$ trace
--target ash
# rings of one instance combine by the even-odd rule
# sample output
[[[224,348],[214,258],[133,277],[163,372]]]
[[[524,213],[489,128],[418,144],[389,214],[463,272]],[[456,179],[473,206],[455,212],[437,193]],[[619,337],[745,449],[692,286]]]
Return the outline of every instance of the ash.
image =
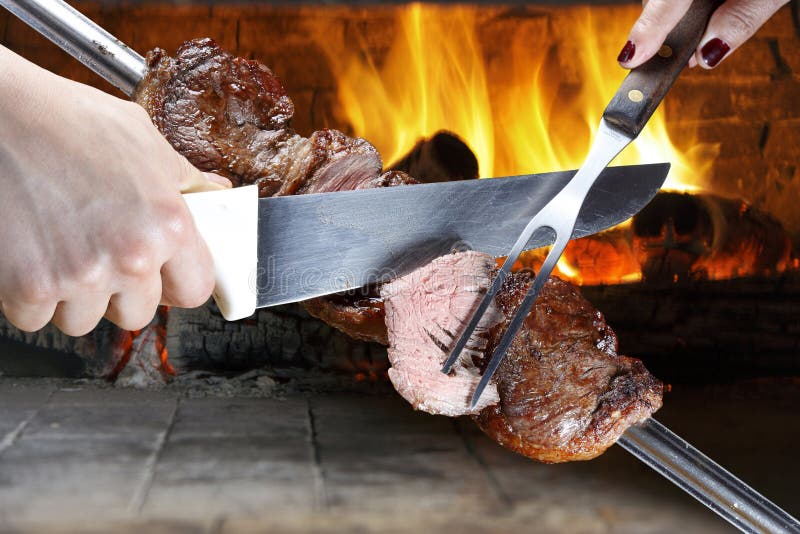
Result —
[[[264,398],[284,398],[298,394],[350,392],[365,394],[387,395],[393,391],[387,380],[365,381],[335,373],[304,369],[269,369],[263,368],[248,371],[238,375],[226,376],[202,370],[183,373],[167,384],[156,388],[176,391],[188,398],[221,397],[226,398],[241,397]]]

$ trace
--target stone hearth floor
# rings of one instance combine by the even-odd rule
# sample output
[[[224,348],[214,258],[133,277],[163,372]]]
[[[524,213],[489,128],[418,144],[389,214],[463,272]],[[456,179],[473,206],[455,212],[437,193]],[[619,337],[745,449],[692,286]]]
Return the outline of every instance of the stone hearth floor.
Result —
[[[469,419],[455,420],[415,412],[397,395],[287,393],[257,398],[187,395],[185,390],[169,387],[159,391],[117,389],[92,382],[0,378],[0,529],[4,532],[343,532],[517,532],[590,533],[731,532],[718,518],[616,446],[595,461],[560,465],[541,465],[504,450],[480,434]],[[795,515],[800,514],[800,461],[795,450],[800,437],[800,384],[784,381],[671,392],[658,418]]]

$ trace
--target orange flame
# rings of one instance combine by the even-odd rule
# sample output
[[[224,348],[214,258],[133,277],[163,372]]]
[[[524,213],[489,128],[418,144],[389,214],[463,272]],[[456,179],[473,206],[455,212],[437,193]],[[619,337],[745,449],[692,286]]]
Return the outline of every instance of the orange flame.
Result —
[[[553,36],[530,35],[531,25],[505,25],[510,49],[501,51],[504,57],[487,56],[478,34],[498,12],[480,16],[486,11],[472,6],[441,6],[425,4],[412,4],[397,8],[397,38],[381,61],[369,53],[366,35],[362,35],[361,49],[328,50],[345,116],[357,135],[367,138],[378,148],[387,163],[397,160],[408,151],[419,138],[430,136],[440,130],[449,130],[461,136],[476,154],[483,177],[500,176],[580,167],[604,110],[626,73],[614,60],[619,47],[640,10],[637,6],[616,6],[612,8],[563,8],[553,13],[560,19],[541,26]],[[667,161],[673,164],[668,188],[696,187],[709,169],[714,148],[684,139],[682,143],[693,147],[687,152],[679,151],[670,140],[662,110],[658,110],[638,139],[615,160],[616,165]],[[569,24],[569,36],[577,36],[580,42],[565,42],[549,25]]]
[[[616,53],[641,9],[631,6],[561,8],[512,20],[502,8],[410,4],[396,8],[396,37],[385,54],[371,55],[369,34],[360,34],[360,48],[349,43],[341,49],[325,41],[331,67],[337,78],[344,122],[351,124],[355,134],[366,138],[378,148],[387,164],[400,159],[419,139],[443,130],[455,132],[469,145],[478,159],[481,176],[489,177],[576,168],[582,164],[599,123],[601,113],[626,74],[615,61]],[[665,188],[682,190],[697,189],[709,172],[717,147],[698,143],[694,135],[681,139],[681,151],[670,140],[662,108],[656,112],[638,139],[617,157],[614,164],[669,162],[673,164]],[[559,266],[560,274],[581,283],[580,271],[565,258]],[[637,266],[612,274],[614,282],[640,279]]]

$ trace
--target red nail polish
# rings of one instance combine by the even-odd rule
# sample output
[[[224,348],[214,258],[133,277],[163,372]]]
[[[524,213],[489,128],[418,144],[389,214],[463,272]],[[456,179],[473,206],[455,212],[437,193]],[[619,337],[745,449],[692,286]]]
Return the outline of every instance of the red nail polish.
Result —
[[[632,59],[635,53],[635,44],[628,40],[622,49],[618,56],[617,61],[621,63],[625,63]]]
[[[730,46],[725,42],[718,38],[713,38],[706,43],[701,49],[701,57],[708,67],[714,68],[725,56],[730,50]]]

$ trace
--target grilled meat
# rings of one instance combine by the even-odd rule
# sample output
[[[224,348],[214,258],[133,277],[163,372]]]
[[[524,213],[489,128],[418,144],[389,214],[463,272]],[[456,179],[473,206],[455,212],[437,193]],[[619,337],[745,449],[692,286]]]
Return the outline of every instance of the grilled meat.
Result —
[[[469,409],[469,400],[488,358],[532,280],[525,274],[511,275],[450,376],[438,372],[460,329],[496,274],[494,259],[478,252],[465,252],[442,257],[417,271],[377,288],[307,301],[308,311],[358,339],[378,341],[389,345],[390,377],[397,390],[418,409],[451,416],[471,414],[483,431],[503,445],[529,457],[548,462],[589,459],[599,455],[618,438],[627,427],[650,416],[661,404],[662,384],[650,375],[639,360],[618,355],[616,337],[601,315],[570,284],[551,277],[475,411]],[[294,133],[289,124],[295,108],[280,82],[270,70],[256,61],[233,57],[208,38],[183,43],[173,59],[157,48],[147,56],[149,70],[135,97],[175,148],[201,169],[225,175],[237,185],[258,184],[260,196],[314,193],[413,184],[417,181],[398,170],[381,174],[381,157],[366,140],[351,138],[335,130],[321,130],[306,138]]]

